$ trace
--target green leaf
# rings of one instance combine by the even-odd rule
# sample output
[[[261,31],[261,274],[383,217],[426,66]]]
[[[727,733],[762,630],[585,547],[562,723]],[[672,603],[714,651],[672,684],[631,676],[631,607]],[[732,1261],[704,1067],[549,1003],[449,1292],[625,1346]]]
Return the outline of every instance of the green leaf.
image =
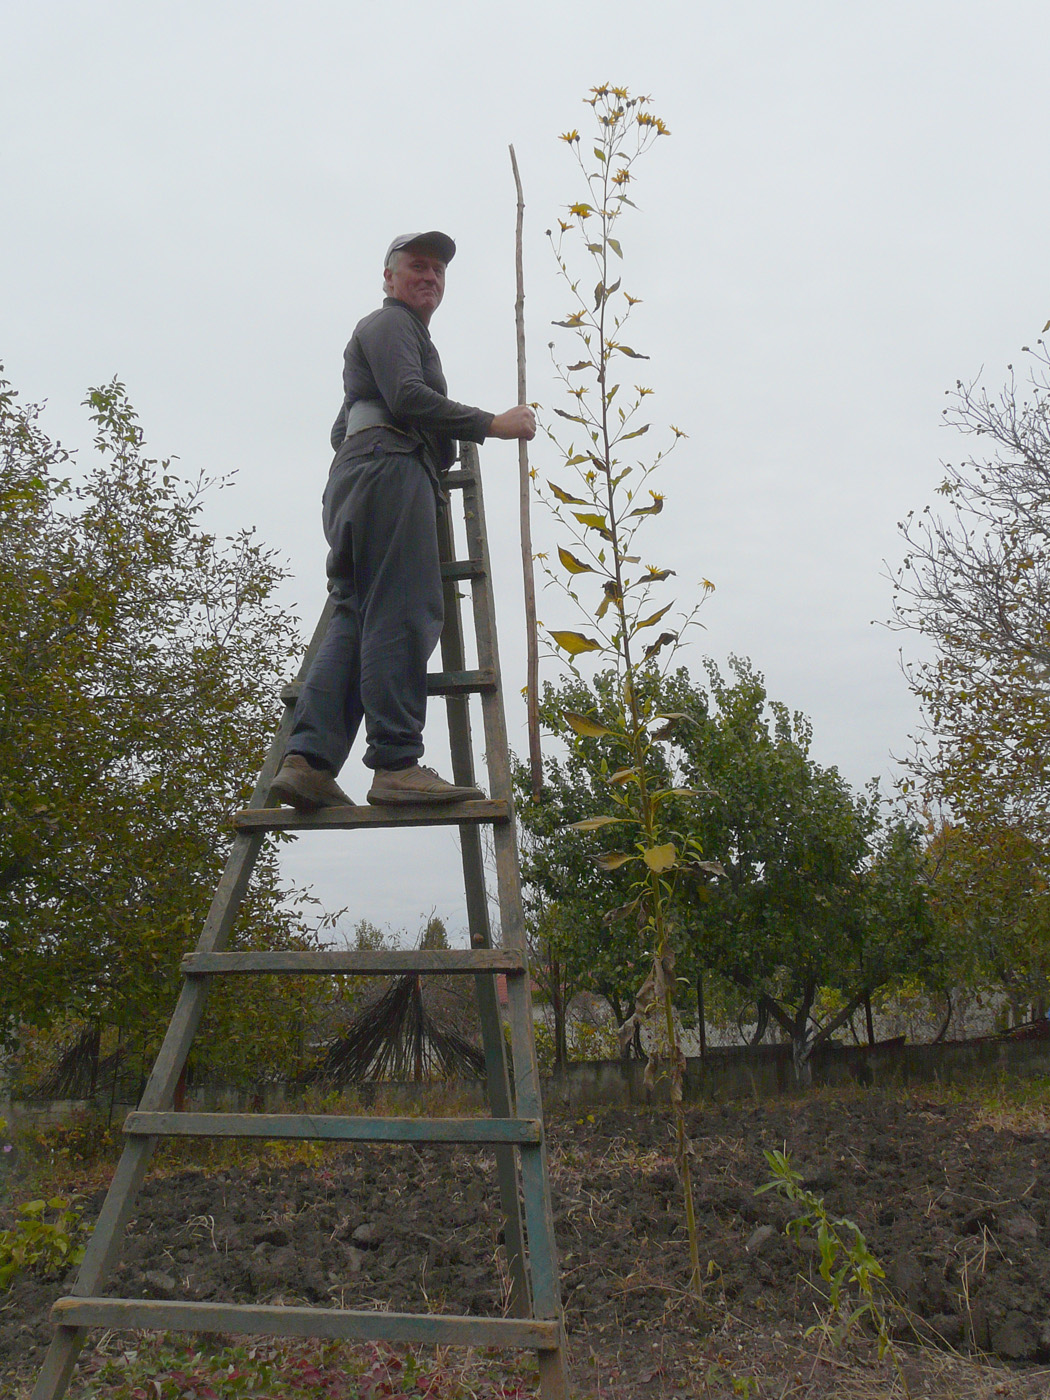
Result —
[[[603,724],[577,712],[565,709],[561,711],[563,717],[573,731],[577,734],[584,737],[604,737],[614,732]]]
[[[606,240],[608,245],[616,255],[622,259],[622,252],[620,242],[614,238],[610,237]],[[631,202],[622,196],[623,202],[629,203]]]
[[[647,424],[642,427],[625,434],[618,440],[625,441],[642,435],[649,431],[650,424]]]
[[[673,602],[666,605],[655,613],[644,619],[636,623],[632,629],[632,635],[642,629],[653,625],[661,619],[670,609],[673,605]]]
[[[573,512],[574,517],[582,524],[588,527],[600,530],[604,530],[607,528],[605,516],[594,513],[582,512]]]
[[[585,572],[596,572],[591,566],[581,561],[563,547],[558,546],[559,559],[568,572],[573,575]]]
[[[588,832],[613,824],[618,824],[631,819],[627,818],[608,816],[597,816],[584,819],[570,824],[570,828],[574,830]]]
[[[550,630],[549,634],[556,644],[572,656],[591,651],[603,649],[603,643],[587,637],[580,633],[572,631],[556,631]]]
[[[552,482],[548,480],[548,485],[553,495],[560,501],[567,504],[579,504],[584,505],[588,503],[582,499],[572,495]]]
[[[617,343],[610,346],[610,349],[617,350],[621,353],[631,358],[642,359],[649,359],[649,356],[635,351],[631,348],[622,344]]]

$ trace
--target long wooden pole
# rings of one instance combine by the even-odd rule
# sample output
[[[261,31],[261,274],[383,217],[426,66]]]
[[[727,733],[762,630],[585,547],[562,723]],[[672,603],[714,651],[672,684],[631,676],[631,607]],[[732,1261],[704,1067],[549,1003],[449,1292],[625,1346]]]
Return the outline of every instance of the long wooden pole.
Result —
[[[527,657],[527,678],[526,691],[531,782],[533,800],[539,802],[542,790],[542,757],[540,743],[538,699],[538,646],[535,587],[530,515],[531,484],[527,440],[518,439],[519,453],[519,508],[526,622]],[[517,348],[517,401],[522,404],[527,403],[525,332],[524,321],[523,234],[524,203],[522,187],[513,144],[509,148],[517,198],[516,241],[516,296],[515,309]]]

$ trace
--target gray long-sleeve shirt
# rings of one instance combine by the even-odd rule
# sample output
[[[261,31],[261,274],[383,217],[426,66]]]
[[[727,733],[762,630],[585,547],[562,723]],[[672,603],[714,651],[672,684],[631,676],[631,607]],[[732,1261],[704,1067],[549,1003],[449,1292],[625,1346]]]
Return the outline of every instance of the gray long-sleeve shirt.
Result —
[[[386,297],[382,307],[360,320],[344,353],[344,400],[330,437],[337,454],[343,446],[349,409],[358,400],[381,401],[399,435],[379,427],[353,435],[354,452],[371,451],[376,439],[399,450],[390,439],[404,433],[410,442],[400,444],[400,450],[424,449],[424,459],[432,471],[445,472],[455,459],[455,440],[481,442],[488,433],[494,414],[450,400],[438,353],[424,323],[410,307],[394,297]]]

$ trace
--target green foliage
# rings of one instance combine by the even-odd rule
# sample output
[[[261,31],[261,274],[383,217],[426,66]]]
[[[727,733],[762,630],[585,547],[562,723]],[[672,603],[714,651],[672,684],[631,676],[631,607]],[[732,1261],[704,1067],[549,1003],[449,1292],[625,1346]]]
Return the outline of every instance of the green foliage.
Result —
[[[221,542],[200,523],[206,481],[186,482],[145,454],[142,432],[118,380],[88,394],[97,457],[73,481],[70,455],[45,435],[37,407],[21,406],[9,384],[0,379],[0,957],[0,1034],[20,1023],[45,1026],[66,1015],[115,1026],[125,1046],[153,1039],[170,1013],[179,982],[178,964],[203,920],[229,845],[227,813],[244,798],[277,720],[279,680],[298,642],[296,626],[273,599],[283,570],[247,529]],[[209,1021],[223,1020],[236,1047],[247,1024],[276,1058],[294,1038],[301,1000],[315,993],[305,984],[273,995],[223,987],[211,1001]],[[273,856],[259,862],[239,934],[243,947],[311,941],[280,886]]]
[[[819,1275],[827,1285],[827,1313],[821,1323],[810,1328],[806,1335],[819,1331],[837,1346],[866,1320],[875,1328],[880,1361],[889,1353],[906,1394],[910,1393],[889,1335],[884,1286],[885,1273],[858,1226],[847,1218],[830,1217],[822,1199],[804,1186],[802,1177],[792,1166],[787,1154],[777,1150],[763,1152],[771,1171],[771,1179],[757,1189],[756,1194],[775,1191],[793,1205],[801,1207],[801,1213],[788,1222],[785,1232],[798,1243],[808,1234],[815,1235],[819,1256]]]
[[[650,672],[643,679],[645,701],[661,713],[674,715],[647,758],[660,792],[670,795],[660,811],[666,837],[678,850],[718,852],[718,861],[695,857],[675,882],[667,902],[668,932],[675,956],[676,996],[680,1006],[702,976],[725,999],[737,996],[733,1012],[773,1022],[791,1038],[803,1078],[810,1053],[870,995],[925,970],[932,976],[949,962],[931,904],[920,829],[885,814],[874,790],[856,796],[837,772],[813,761],[809,721],[768,698],[762,678],[746,661],[736,660],[731,683],[709,662],[706,689],[681,669],[662,677]],[[574,736],[566,759],[548,761],[542,802],[520,804],[524,831],[523,872],[531,917],[547,917],[546,940],[570,980],[605,997],[621,1022],[646,960],[651,937],[627,867],[607,868],[622,848],[621,825],[600,821],[608,806],[608,775],[613,767],[617,675],[611,671],[546,690],[542,712],[547,726],[565,735],[564,712],[587,713],[600,735]],[[574,840],[571,827],[593,823],[586,849]],[[830,999],[835,1007],[821,1022],[816,1015],[818,998]]]
[[[28,1201],[17,1208],[15,1226],[0,1232],[0,1290],[8,1289],[19,1274],[29,1270],[43,1278],[57,1277],[82,1261],[85,1249],[79,1242],[90,1230],[83,1225],[79,1210],[73,1200],[60,1197]]]
[[[951,994],[958,988],[1004,994],[1014,1008],[1033,1007],[1033,1014],[1044,1015],[1050,998],[1050,905],[1043,847],[1031,835],[1015,825],[989,825],[976,832],[965,826],[942,822],[929,833],[926,854],[932,899],[945,934],[946,957],[923,979],[932,989]]]

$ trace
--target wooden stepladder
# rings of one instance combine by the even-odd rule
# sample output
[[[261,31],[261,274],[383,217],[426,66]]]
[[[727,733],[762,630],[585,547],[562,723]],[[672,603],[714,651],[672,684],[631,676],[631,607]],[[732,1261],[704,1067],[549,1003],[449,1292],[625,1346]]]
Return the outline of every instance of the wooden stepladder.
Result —
[[[486,532],[477,451],[467,443],[446,484],[462,500],[468,557],[456,560],[450,510],[440,512],[445,606],[440,672],[428,676],[428,691],[447,701],[454,783],[475,783],[468,696],[480,695],[491,797],[447,807],[343,807],[307,816],[265,804],[287,740],[298,682],[285,690],[286,714],[259,777],[249,809],[234,816],[236,835],[196,950],[182,960],[183,988],[138,1108],[125,1120],[126,1143],[72,1293],[56,1302],[52,1315],[57,1328],[33,1392],[33,1400],[56,1400],[65,1393],[88,1327],[298,1336],[353,1340],[502,1346],[537,1350],[543,1400],[567,1400],[569,1390],[512,804],[510,760],[502,701]],[[333,1142],[461,1143],[494,1149],[511,1283],[509,1316],[485,1317],[115,1298],[104,1294],[158,1138],[169,1136],[311,1139]],[[174,1112],[174,1097],[214,976],[291,973],[395,975],[408,972],[470,975],[474,978],[483,1036],[489,1116],[445,1119],[321,1115]],[[227,942],[265,836],[272,830],[349,829],[441,824],[459,828],[471,947],[455,950],[226,952]],[[500,917],[501,946],[492,947],[480,828],[492,825]],[[457,584],[470,583],[478,669],[467,670]],[[496,983],[499,974],[506,976],[511,1078]],[[303,676],[329,622],[326,608],[299,674]]]

